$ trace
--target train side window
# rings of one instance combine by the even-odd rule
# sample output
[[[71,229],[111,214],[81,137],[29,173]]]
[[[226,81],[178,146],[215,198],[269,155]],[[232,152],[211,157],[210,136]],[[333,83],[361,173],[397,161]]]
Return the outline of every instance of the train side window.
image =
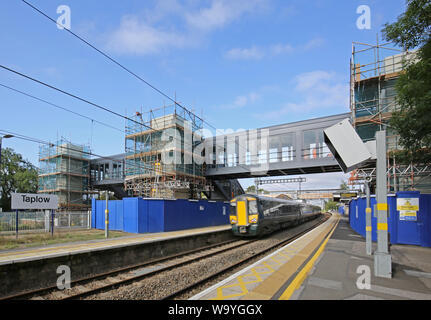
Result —
[[[261,201],[261,205],[264,216],[267,216],[271,214],[271,210],[270,212],[271,206],[269,201]]]

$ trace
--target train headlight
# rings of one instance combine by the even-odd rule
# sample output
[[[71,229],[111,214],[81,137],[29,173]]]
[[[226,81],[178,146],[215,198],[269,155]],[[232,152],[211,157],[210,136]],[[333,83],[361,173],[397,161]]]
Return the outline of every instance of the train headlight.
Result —
[[[258,219],[258,215],[250,215],[249,218],[249,223],[257,223]]]
[[[230,216],[230,223],[232,224],[236,224],[237,222],[236,216]]]

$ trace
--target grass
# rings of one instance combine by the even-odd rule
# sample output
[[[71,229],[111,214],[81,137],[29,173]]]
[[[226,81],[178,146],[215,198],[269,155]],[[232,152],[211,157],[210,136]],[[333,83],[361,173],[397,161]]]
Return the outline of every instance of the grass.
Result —
[[[81,241],[96,240],[105,238],[104,230],[90,229],[84,230],[55,231],[53,236],[49,233],[45,233],[19,234],[17,240],[15,234],[11,235],[6,235],[0,236],[0,250],[18,249],[39,246],[44,246],[53,244],[57,244]],[[131,235],[131,234],[119,231],[109,231],[109,238],[115,238],[123,236]]]

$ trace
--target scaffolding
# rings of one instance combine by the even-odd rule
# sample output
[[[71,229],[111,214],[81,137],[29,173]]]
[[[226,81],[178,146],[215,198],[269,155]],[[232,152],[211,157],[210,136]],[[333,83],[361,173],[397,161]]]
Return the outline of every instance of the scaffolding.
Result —
[[[399,135],[386,125],[391,117],[392,112],[398,110],[396,99],[395,82],[408,62],[412,61],[416,56],[415,52],[404,51],[390,47],[390,43],[372,45],[363,43],[353,42],[352,47],[352,56],[350,62],[350,107],[353,121],[353,125],[363,141],[373,140],[375,136],[375,132],[381,130],[387,130],[387,139],[388,151],[399,149]]]
[[[63,138],[54,144],[39,146],[38,193],[48,193],[57,195],[59,198],[59,210],[80,210],[87,209],[91,207],[89,184],[90,150],[89,146],[73,144]]]
[[[377,39],[377,45],[356,42],[352,42],[352,56],[350,62],[350,108],[352,116],[353,124],[358,134],[364,142],[375,139],[375,132],[381,130],[386,130],[386,137],[388,165],[387,163],[388,192],[395,192],[401,190],[419,190],[428,192],[431,190],[430,175],[427,167],[419,168],[412,165],[397,166],[396,159],[390,156],[390,151],[402,149],[399,143],[399,135],[388,124],[393,112],[399,110],[397,103],[395,85],[398,78],[408,63],[417,61],[416,51],[405,51],[391,47],[390,43],[379,44]],[[354,170],[349,179],[349,184],[353,185],[362,184],[366,177],[373,177],[375,168]]]
[[[125,168],[125,191],[134,196],[164,198],[199,198],[202,191],[207,191],[212,188],[205,183],[204,170],[203,137],[202,138],[203,121],[193,113],[181,108],[175,104],[151,110],[147,112],[136,112],[126,123],[125,149],[126,153]]]

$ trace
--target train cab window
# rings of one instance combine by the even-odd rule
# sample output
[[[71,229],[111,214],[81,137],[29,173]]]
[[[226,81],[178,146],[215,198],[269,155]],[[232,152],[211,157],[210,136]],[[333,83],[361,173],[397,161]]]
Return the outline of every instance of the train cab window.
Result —
[[[230,205],[230,215],[236,215],[236,202],[231,202]]]
[[[248,204],[249,208],[248,207],[249,211],[249,215],[256,214],[258,214],[257,201],[255,200],[249,200]]]

